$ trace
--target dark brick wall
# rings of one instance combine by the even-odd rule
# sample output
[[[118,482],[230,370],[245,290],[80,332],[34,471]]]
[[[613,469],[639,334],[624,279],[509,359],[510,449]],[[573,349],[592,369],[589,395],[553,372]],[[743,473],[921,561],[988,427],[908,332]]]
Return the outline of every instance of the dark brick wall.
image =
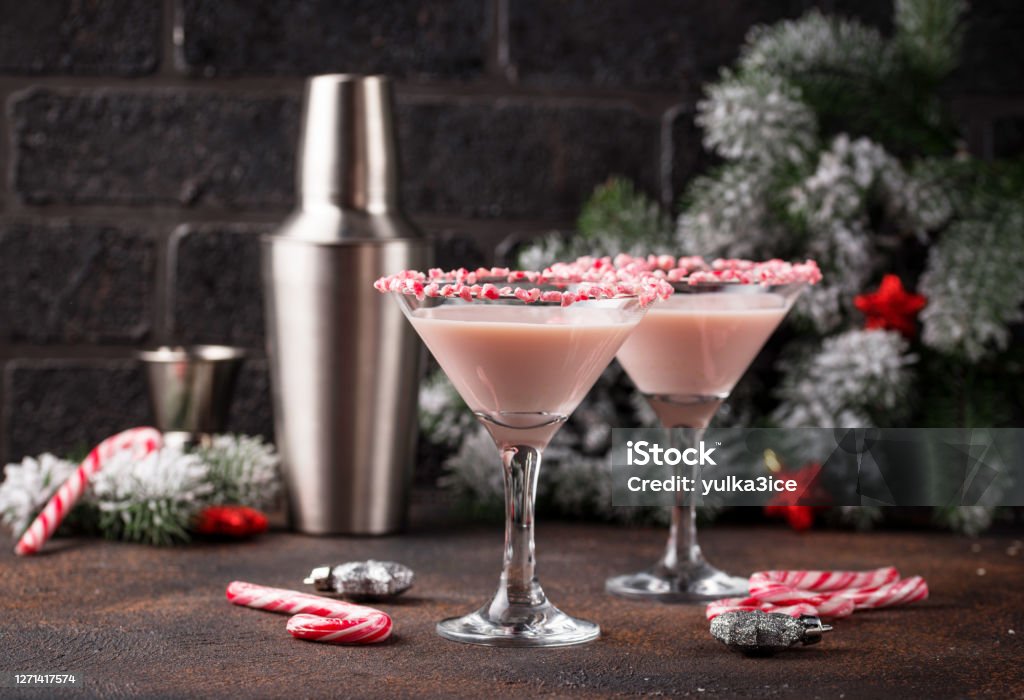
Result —
[[[383,72],[396,76],[405,203],[436,243],[440,264],[485,265],[537,233],[570,226],[582,198],[611,172],[630,176],[666,204],[674,201],[687,180],[707,165],[691,116],[702,85],[732,58],[751,24],[796,16],[812,6],[859,17],[886,30],[892,0],[406,0],[397,3],[368,0],[46,0],[0,0],[0,322],[0,459],[38,452],[79,450],[119,428],[150,420],[142,374],[131,358],[136,349],[164,342],[220,342],[246,346],[254,355],[241,376],[232,417],[233,429],[269,433],[271,424],[263,336],[257,237],[281,220],[293,203],[293,160],[302,76],[320,72]],[[1024,152],[1024,55],[1019,48],[1024,13],[1018,0],[976,0],[963,65],[949,85],[950,97],[977,154],[988,156]]]

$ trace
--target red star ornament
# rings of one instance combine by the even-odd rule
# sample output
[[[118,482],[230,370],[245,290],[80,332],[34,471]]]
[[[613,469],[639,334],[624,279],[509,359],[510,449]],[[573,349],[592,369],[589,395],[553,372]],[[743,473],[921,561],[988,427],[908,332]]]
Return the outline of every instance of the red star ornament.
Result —
[[[854,299],[855,307],[865,314],[865,329],[889,329],[897,331],[908,338],[913,338],[916,332],[915,317],[927,303],[927,298],[922,295],[908,293],[897,275],[887,274],[883,278],[877,290],[872,293],[857,295]]]
[[[798,505],[801,498],[809,488],[815,491],[814,480],[822,468],[821,464],[812,461],[799,470],[779,473],[777,478],[791,479],[796,481],[799,487],[798,492],[782,492],[776,495],[764,506],[763,511],[766,517],[783,517],[793,530],[802,531],[810,529],[813,524],[816,513],[825,509],[819,506]]]

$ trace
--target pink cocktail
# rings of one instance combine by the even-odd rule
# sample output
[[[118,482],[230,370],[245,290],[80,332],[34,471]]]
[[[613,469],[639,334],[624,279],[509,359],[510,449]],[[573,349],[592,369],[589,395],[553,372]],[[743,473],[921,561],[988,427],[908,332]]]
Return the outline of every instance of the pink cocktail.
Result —
[[[395,295],[408,319],[468,405],[493,438],[500,454],[505,484],[506,522],[503,568],[497,592],[483,607],[465,616],[443,620],[436,626],[440,636],[457,641],[500,646],[561,646],[591,641],[601,634],[597,624],[568,616],[549,602],[535,575],[534,504],[542,451],[640,321],[655,292],[647,283],[620,282],[613,273],[567,276],[550,273],[517,273],[503,270],[416,273],[407,272],[377,281],[377,288]]]
[[[619,258],[617,264],[672,280],[675,294],[653,307],[619,351],[618,360],[674,439],[683,438],[683,448],[697,445],[713,416],[788,312],[806,284],[816,282],[820,275],[814,263],[791,265],[780,262],[717,261],[710,266],[690,257],[667,265],[653,258],[645,261]],[[728,575],[707,563],[696,540],[695,509],[692,503],[673,507],[670,535],[663,557],[649,570],[608,579],[606,590],[622,596],[669,601],[697,601],[744,595],[747,589],[746,579]]]

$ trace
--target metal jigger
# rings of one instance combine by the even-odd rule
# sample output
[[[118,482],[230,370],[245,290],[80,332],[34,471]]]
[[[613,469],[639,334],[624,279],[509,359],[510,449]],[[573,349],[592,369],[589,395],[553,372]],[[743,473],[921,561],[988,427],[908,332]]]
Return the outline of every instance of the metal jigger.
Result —
[[[431,263],[431,244],[404,215],[400,203],[390,81],[381,76],[323,75],[307,80],[297,167],[298,207],[273,235],[263,238],[262,252],[268,352],[273,392],[276,438],[287,487],[291,525],[299,531],[312,534],[383,534],[401,529],[405,520],[415,454],[421,345],[395,302],[373,289],[374,280],[385,274],[409,268],[424,269]]]
[[[223,431],[227,418],[237,374],[245,355],[244,351],[234,347],[211,345],[200,345],[187,347],[163,347],[138,353],[138,357],[145,364],[150,397],[157,428],[164,433],[165,444],[186,447],[200,442],[208,436]]]

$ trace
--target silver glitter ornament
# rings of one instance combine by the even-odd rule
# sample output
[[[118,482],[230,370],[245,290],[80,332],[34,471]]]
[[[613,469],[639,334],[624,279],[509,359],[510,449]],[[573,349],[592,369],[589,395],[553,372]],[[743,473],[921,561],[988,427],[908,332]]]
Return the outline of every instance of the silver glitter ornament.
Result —
[[[396,562],[369,560],[366,561],[349,562],[334,566],[323,566],[315,568],[303,582],[316,586],[316,590],[333,592],[350,598],[361,599],[381,599],[399,595],[410,588],[413,584],[414,574],[410,568]]]
[[[760,611],[734,611],[720,614],[711,621],[710,630],[711,634],[731,649],[752,656],[769,656],[785,650],[798,643],[805,645],[820,643],[823,633],[833,630],[831,626],[823,623],[817,616],[802,616],[798,618],[779,613],[767,613]]]

